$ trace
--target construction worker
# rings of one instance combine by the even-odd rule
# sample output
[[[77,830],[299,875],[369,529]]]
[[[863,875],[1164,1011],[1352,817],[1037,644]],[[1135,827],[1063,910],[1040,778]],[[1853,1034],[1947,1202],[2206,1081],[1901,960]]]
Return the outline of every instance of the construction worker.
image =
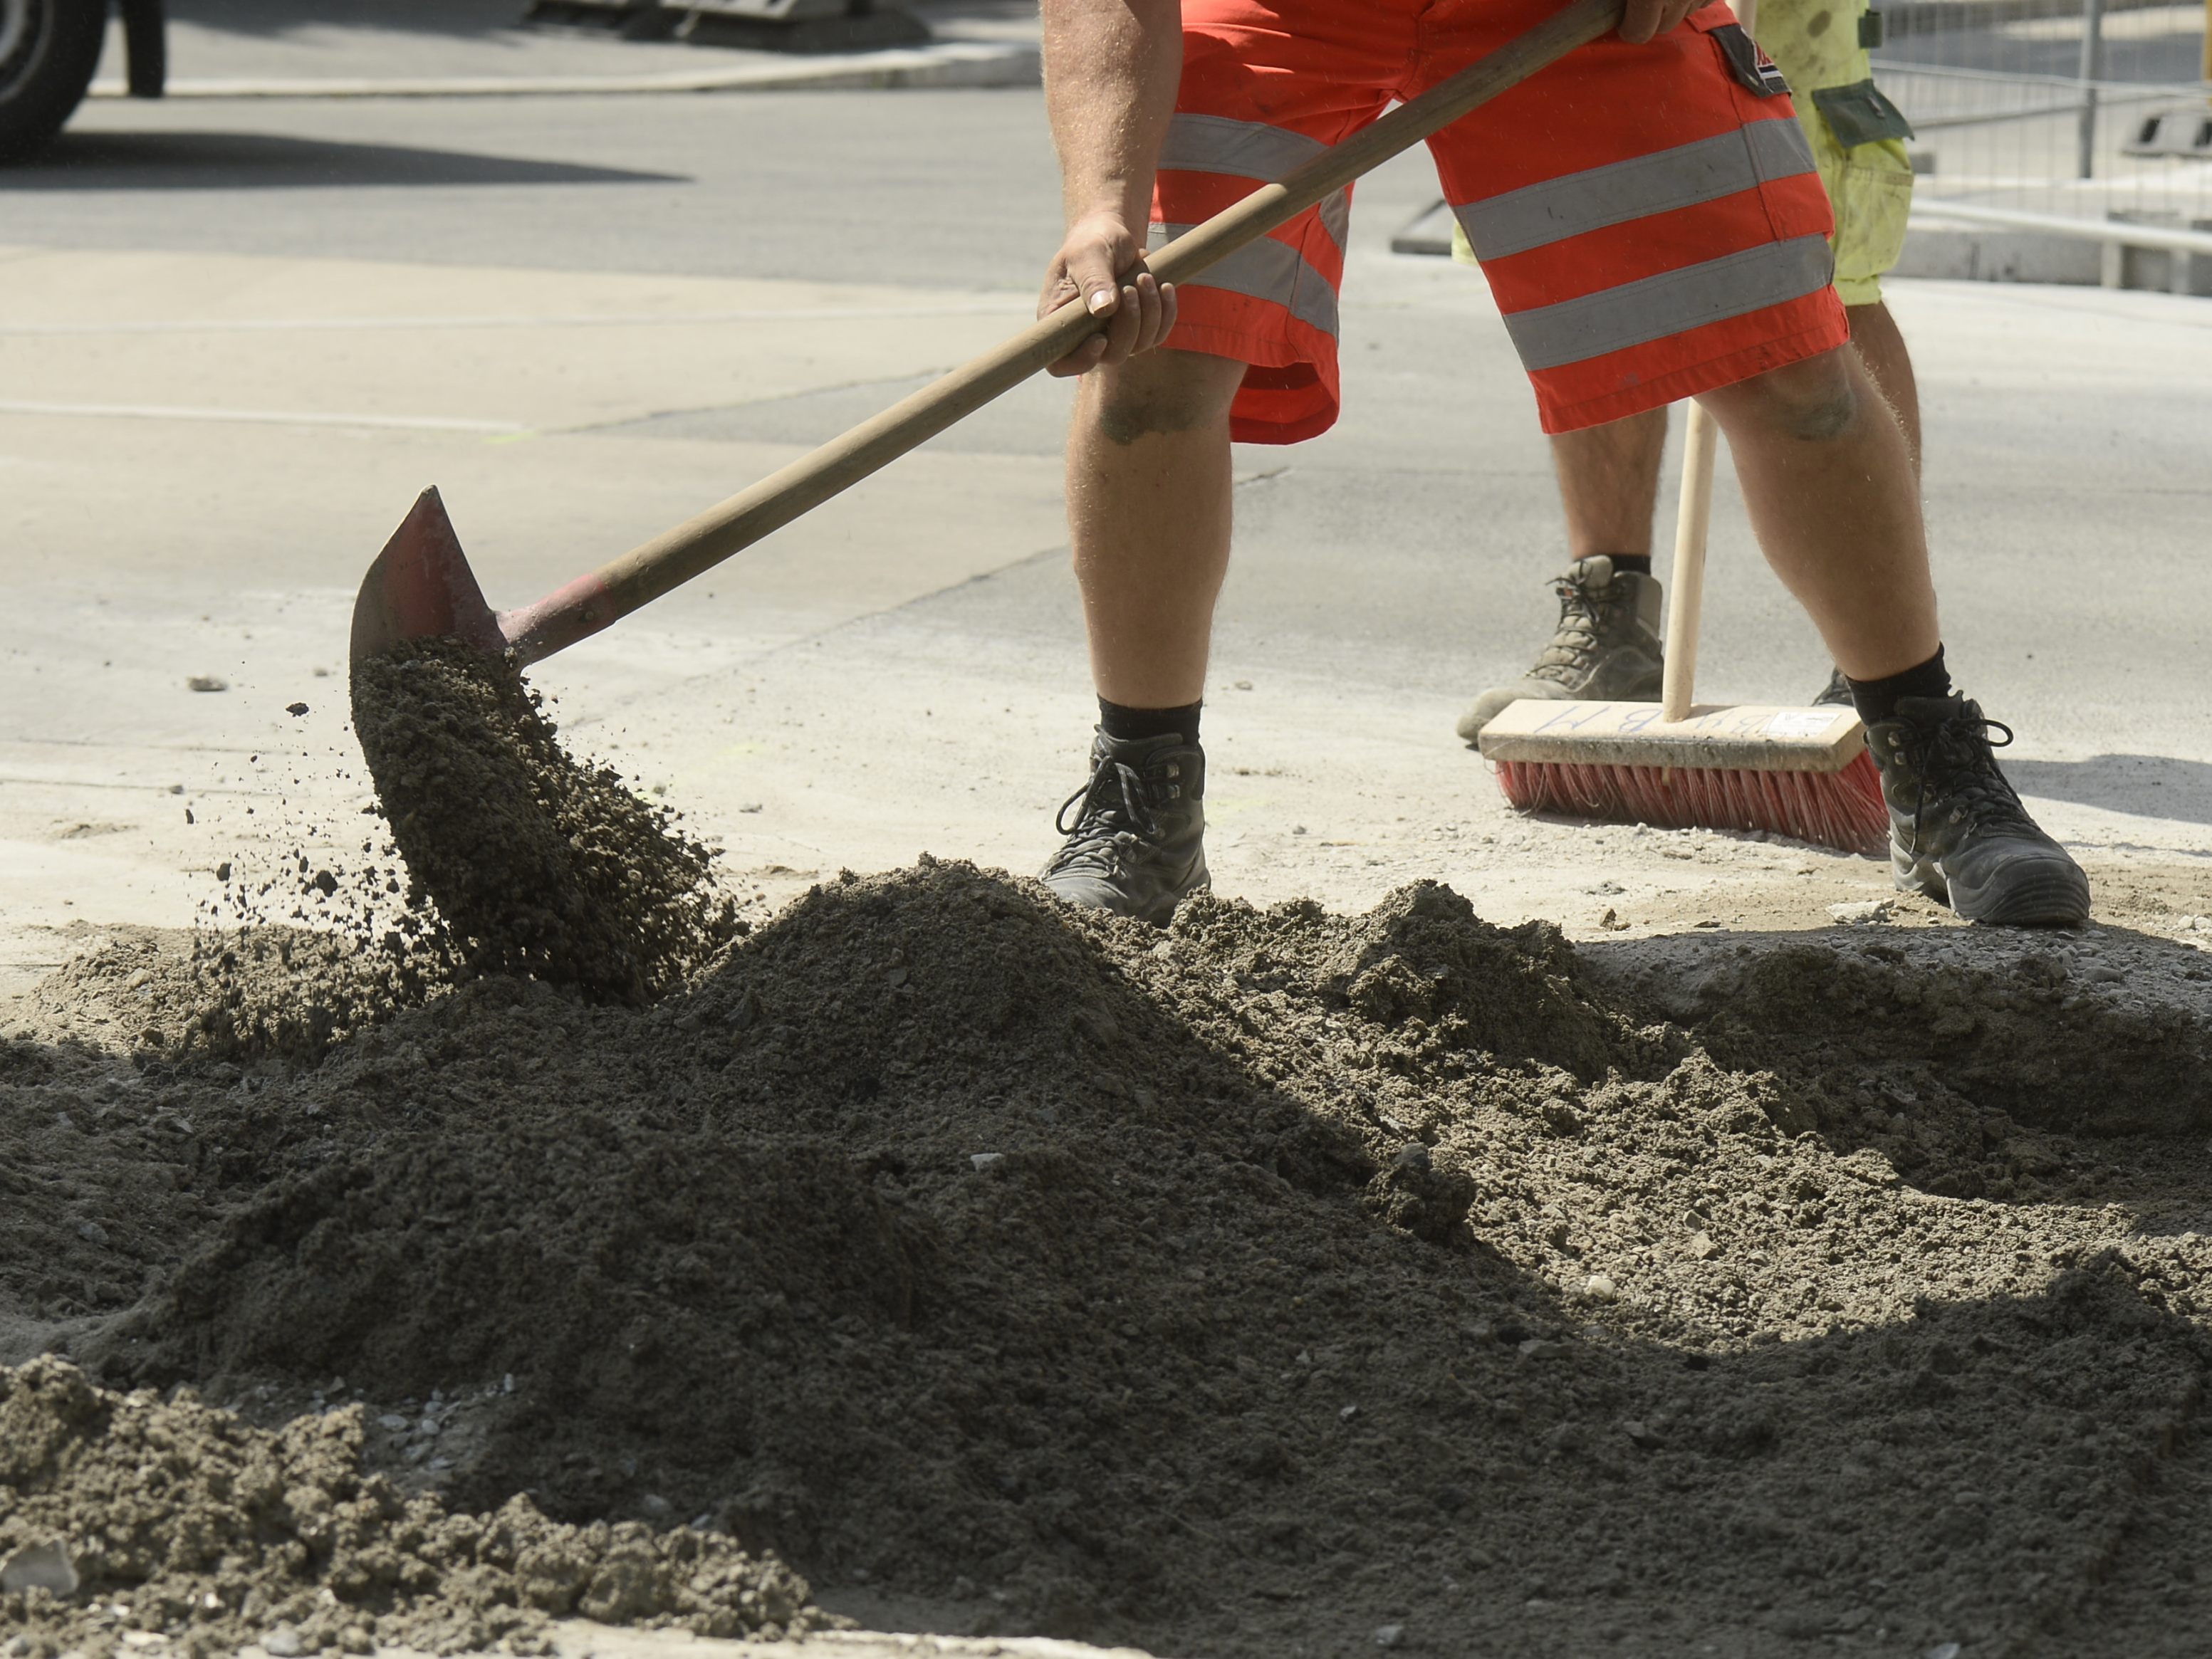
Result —
[[[1872,81],[1869,49],[1879,44],[1880,15],[1862,0],[1761,0],[1757,15],[1757,40],[1784,74],[1834,213],[1834,283],[1861,362],[1899,419],[1917,471],[1922,434],[1914,370],[1902,336],[1882,300],[1881,280],[1902,253],[1913,180],[1904,141],[1911,128]],[[1665,408],[1552,438],[1572,562],[1553,584],[1561,607],[1556,630],[1522,680],[1484,690],[1458,720],[1457,732],[1472,746],[1493,715],[1516,699],[1656,701],[1661,696],[1662,593],[1652,568],[1653,526],[1668,416]],[[1814,702],[1849,704],[1850,690],[1840,670],[1834,670]],[[1479,264],[1463,227],[1455,220],[1453,257],[1462,264]]]
[[[1899,878],[1982,921],[2072,925],[2087,915],[2087,883],[2069,857],[2033,823],[1996,769],[1982,710],[1950,689],[1906,434],[1855,352],[1831,278],[1829,204],[1779,78],[1722,8],[1686,0],[1629,0],[1624,24],[1429,139],[1443,186],[1468,223],[1550,432],[1578,431],[1698,396],[1727,434],[1761,545],[1850,678],[1892,808]],[[1176,290],[1144,269],[1144,252],[1543,20],[1549,0],[1044,0],[1047,103],[1062,172],[1066,234],[1047,269],[1041,311],[1079,297],[1107,325],[1054,367],[1080,377],[1066,461],[1072,541],[1101,711],[1087,782],[1064,805],[1045,882],[1067,900],[1164,924],[1181,898],[1206,884],[1200,716],[1212,614],[1230,553],[1231,441],[1291,443],[1325,431],[1339,411],[1335,316],[1349,200],[1329,200]]]

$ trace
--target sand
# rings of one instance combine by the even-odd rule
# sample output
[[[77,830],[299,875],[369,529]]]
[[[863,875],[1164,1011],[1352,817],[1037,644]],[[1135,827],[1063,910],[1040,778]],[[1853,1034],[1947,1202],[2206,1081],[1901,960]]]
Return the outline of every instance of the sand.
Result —
[[[1698,935],[1574,948],[1547,925],[1492,928],[1447,889],[1416,884],[1362,916],[1200,900],[1166,933],[1065,909],[1030,881],[933,862],[820,886],[648,1004],[596,1000],[574,982],[482,975],[371,1017],[322,1048],[228,1059],[143,1042],[194,942],[151,933],[115,939],[33,999],[27,1034],[0,1052],[0,1123],[25,1155],[10,1191],[0,1329],[17,1358],[52,1346],[112,1388],[194,1387],[271,1428],[362,1406],[368,1468],[465,1514],[498,1513],[519,1492],[556,1522],[688,1530],[787,1560],[836,1607],[859,1599],[939,1630],[1073,1636],[1184,1656],[1623,1652],[2092,1652],[2121,1597],[2136,1652],[2185,1654],[2196,1636],[2154,1611],[2187,1587],[2208,1500],[2192,1470],[2212,1310],[2212,1077],[2202,956],[2108,929],[2064,938],[1850,927],[1779,939]]]
[[[167,1400],[148,1390],[124,1395],[94,1388],[78,1369],[47,1357],[0,1377],[0,1628],[12,1626],[11,1652],[111,1656],[121,1644],[167,1646],[199,1659],[259,1640],[272,1656],[403,1645],[429,1651],[545,1652],[555,1620],[576,1615],[722,1637],[802,1635],[823,1624],[805,1583],[774,1559],[754,1559],[719,1534],[623,1523],[571,1527],[549,1522],[525,1496],[478,1516],[452,1513],[433,1496],[405,1497],[386,1477],[362,1470],[363,1411],[357,1406],[297,1416],[277,1434],[255,1429],[178,1389]]]

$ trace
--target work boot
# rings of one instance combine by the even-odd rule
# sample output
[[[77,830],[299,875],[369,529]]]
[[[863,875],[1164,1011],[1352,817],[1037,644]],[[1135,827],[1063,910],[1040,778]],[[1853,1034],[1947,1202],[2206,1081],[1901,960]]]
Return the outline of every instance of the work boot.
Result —
[[[1890,817],[1894,885],[1945,902],[1966,921],[2017,926],[2079,926],[2087,919],[2091,899],[2086,876],[2069,854],[2035,824],[1996,763],[1990,732],[2001,732],[2007,745],[2014,735],[2003,724],[1985,720],[1978,705],[1955,694],[1943,698],[1900,698],[1894,717],[1869,727],[1868,742],[1880,771]]]
[[[1615,572],[1611,557],[1601,555],[1578,560],[1554,584],[1562,605],[1558,627],[1527,676],[1516,684],[1484,690],[1457,721],[1457,734],[1471,745],[1498,712],[1518,699],[1657,702],[1662,688],[1662,586],[1656,577],[1635,572]]]
[[[1839,668],[1832,668],[1827,684],[1813,701],[1812,707],[1855,707],[1855,701],[1848,678]]]
[[[1054,826],[1067,839],[1041,874],[1044,884],[1067,902],[1165,926],[1182,899],[1210,885],[1203,846],[1205,763],[1202,750],[1176,734],[1137,740],[1116,740],[1101,731],[1094,738],[1091,779],[1060,807]]]

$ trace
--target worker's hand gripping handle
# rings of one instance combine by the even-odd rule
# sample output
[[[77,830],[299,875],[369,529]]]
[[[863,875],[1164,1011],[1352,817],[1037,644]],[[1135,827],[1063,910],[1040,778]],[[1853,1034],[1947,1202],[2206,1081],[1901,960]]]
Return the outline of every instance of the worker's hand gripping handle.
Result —
[[[501,631],[525,662],[538,660],[606,626],[820,505],[1055,362],[1104,325],[1075,299],[1006,343],[750,488],[539,601],[500,617]],[[1573,0],[1547,21],[1278,181],[1268,184],[1148,257],[1148,267],[1164,282],[1186,281],[1320,203],[1365,173],[1574,50],[1613,30],[1621,18],[1624,0]]]

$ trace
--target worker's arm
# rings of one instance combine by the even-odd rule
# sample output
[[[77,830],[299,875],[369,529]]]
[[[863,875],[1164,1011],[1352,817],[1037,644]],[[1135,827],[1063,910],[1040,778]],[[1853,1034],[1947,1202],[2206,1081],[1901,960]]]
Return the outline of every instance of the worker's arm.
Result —
[[[1048,112],[1062,171],[1066,237],[1048,270],[1040,304],[1040,315],[1080,295],[1093,313],[1111,317],[1108,328],[1052,367],[1054,374],[1074,374],[1153,347],[1165,336],[1174,319],[1174,292],[1141,268],[1155,169],[1176,100],[1182,70],[1181,0],[1043,0],[1045,89]]]

